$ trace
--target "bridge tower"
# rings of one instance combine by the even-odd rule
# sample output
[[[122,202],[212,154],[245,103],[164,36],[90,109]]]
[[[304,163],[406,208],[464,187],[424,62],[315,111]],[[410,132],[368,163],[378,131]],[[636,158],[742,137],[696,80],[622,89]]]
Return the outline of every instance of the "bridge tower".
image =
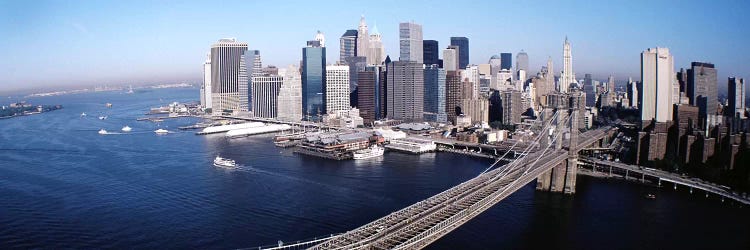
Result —
[[[548,104],[547,108],[555,108],[559,113],[555,122],[555,132],[562,132],[553,143],[556,150],[568,149],[568,158],[550,170],[540,175],[537,179],[537,190],[563,193],[566,194],[574,194],[576,186],[577,164],[577,154],[580,118],[579,111],[585,108],[585,97],[583,93],[575,87],[572,87],[568,94],[563,94],[559,93],[548,95]]]

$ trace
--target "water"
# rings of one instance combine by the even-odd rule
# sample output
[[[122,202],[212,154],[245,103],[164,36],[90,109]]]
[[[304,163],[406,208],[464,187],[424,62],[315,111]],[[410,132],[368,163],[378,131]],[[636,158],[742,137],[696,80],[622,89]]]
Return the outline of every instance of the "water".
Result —
[[[290,150],[273,147],[270,134],[229,141],[220,135],[197,136],[190,132],[179,131],[176,127],[195,123],[195,119],[167,120],[159,124],[134,121],[150,108],[174,101],[186,102],[197,99],[197,89],[165,89],[130,94],[107,92],[29,99],[34,104],[63,104],[65,109],[43,114],[0,121],[0,248],[186,248],[219,249],[248,247],[294,241],[349,230],[435,194],[476,175],[488,165],[490,161],[445,153],[415,156],[388,152],[384,157],[367,161],[334,161],[292,154]],[[598,179],[580,176],[578,180],[578,193],[573,197],[537,192],[529,185],[429,247],[435,249],[563,248],[568,249],[699,248],[750,249],[750,216],[747,209],[699,195],[614,180]],[[210,163],[216,154],[233,159],[244,166],[239,171],[214,168]],[[126,124],[134,129],[129,134],[97,135],[99,129],[117,132]],[[159,136],[151,131],[163,127],[175,133]],[[646,193],[657,193],[657,200],[643,199]],[[104,107],[107,102],[113,103],[111,110]],[[106,120],[96,119],[100,115],[108,115]],[[78,117],[85,111],[88,117]]]

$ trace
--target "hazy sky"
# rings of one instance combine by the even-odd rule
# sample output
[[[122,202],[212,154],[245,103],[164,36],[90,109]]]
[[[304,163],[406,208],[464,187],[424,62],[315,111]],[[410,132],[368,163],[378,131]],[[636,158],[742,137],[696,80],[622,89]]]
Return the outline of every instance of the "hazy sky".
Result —
[[[326,35],[329,63],[338,59],[338,40],[345,30],[356,28],[361,15],[365,14],[370,30],[376,23],[383,38],[386,51],[393,59],[398,59],[398,23],[412,20],[423,25],[424,39],[438,40],[441,48],[447,47],[450,36],[467,36],[470,40],[470,61],[475,64],[486,63],[491,55],[508,52],[516,53],[522,49],[529,54],[532,75],[537,72],[548,56],[553,58],[556,72],[561,69],[562,44],[566,34],[571,41],[575,72],[580,79],[584,73],[592,73],[598,80],[612,73],[620,80],[640,77],[640,52],[649,47],[669,47],[674,57],[676,69],[689,66],[690,61],[705,61],[715,63],[719,73],[719,86],[725,89],[727,76],[750,77],[750,26],[750,1],[456,1],[241,1],[237,2],[221,1],[36,1],[0,0],[0,47],[4,58],[0,62],[0,91],[38,87],[101,83],[115,84],[162,81],[200,80],[201,65],[212,43],[222,37],[235,37],[261,52],[264,65],[284,66],[299,63],[302,47],[320,30]]]

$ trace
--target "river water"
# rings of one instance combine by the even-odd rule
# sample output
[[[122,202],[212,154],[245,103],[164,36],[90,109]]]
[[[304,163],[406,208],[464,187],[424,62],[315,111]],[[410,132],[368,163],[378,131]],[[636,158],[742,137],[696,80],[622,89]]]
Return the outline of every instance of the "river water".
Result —
[[[220,135],[198,136],[191,131],[179,131],[176,127],[196,123],[194,118],[167,120],[159,124],[134,121],[150,108],[176,101],[184,102],[197,100],[198,89],[139,90],[134,94],[103,92],[27,99],[34,104],[62,104],[65,109],[32,116],[0,120],[0,248],[185,248],[218,249],[251,247],[299,240],[347,231],[447,189],[478,174],[487,167],[491,161],[446,153],[415,155],[387,152],[382,158],[365,161],[334,161],[293,154],[290,150],[273,147],[271,134],[230,140]],[[429,247],[433,249],[717,249],[750,249],[750,210],[700,194],[615,180],[579,176],[577,192],[574,196],[536,192],[532,183]],[[230,158],[245,166],[240,170],[217,169],[211,163],[216,154]],[[125,124],[133,128],[132,133],[98,135],[99,128],[117,133]],[[174,132],[166,135],[155,135],[152,130],[164,128]],[[643,197],[652,192],[659,198],[651,201]],[[106,120],[96,119],[100,115],[108,115]],[[104,107],[108,101],[113,108]]]

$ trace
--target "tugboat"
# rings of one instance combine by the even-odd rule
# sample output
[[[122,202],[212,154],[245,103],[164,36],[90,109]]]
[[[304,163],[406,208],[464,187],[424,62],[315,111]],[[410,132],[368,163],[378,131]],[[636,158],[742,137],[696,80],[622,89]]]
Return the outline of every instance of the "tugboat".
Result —
[[[237,165],[234,160],[223,158],[219,156],[215,156],[217,157],[214,160],[213,165],[217,167],[230,168],[235,168],[238,166]]]
[[[370,147],[369,148],[356,151],[353,153],[353,157],[355,160],[366,159],[382,156],[384,153],[384,148],[376,145],[374,145]]]

